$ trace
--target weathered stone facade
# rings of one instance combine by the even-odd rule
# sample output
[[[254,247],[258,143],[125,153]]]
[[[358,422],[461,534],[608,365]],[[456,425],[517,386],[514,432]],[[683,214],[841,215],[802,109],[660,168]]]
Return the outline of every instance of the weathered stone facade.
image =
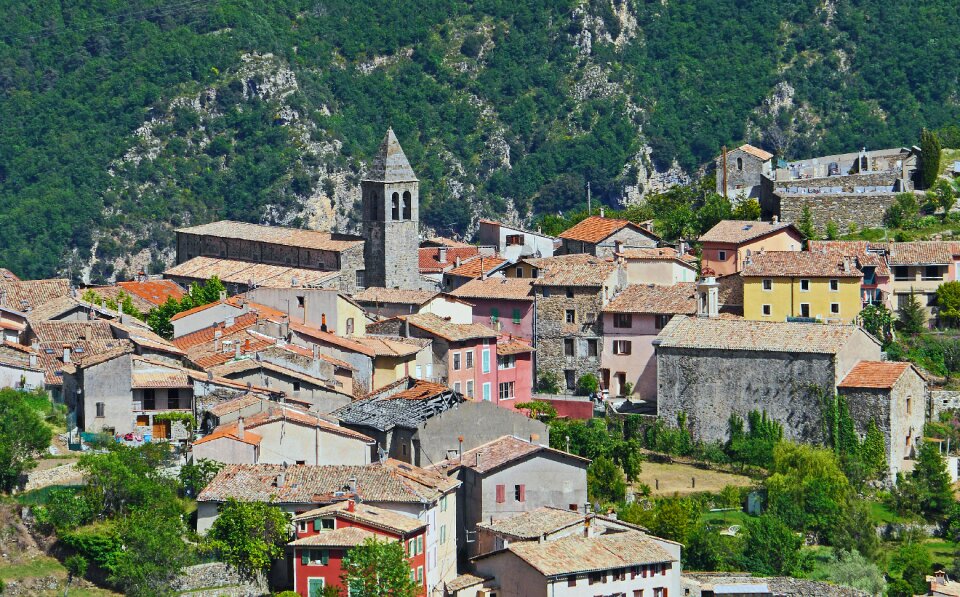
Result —
[[[770,160],[764,160],[738,148],[727,152],[727,175],[726,180],[727,196],[732,202],[737,203],[740,197],[759,199],[761,195],[761,187],[764,176],[770,174]],[[719,155],[715,161],[716,173],[716,191],[719,195],[724,193],[723,162],[723,156]]]
[[[650,248],[655,248],[658,243],[657,239],[652,235],[636,229],[630,226],[625,226],[608,237],[597,243],[592,243],[578,240],[562,239],[562,245],[558,252],[559,255],[585,253],[605,259],[613,259],[618,246],[623,249]]]
[[[334,282],[329,285],[323,285],[323,287],[334,287],[347,294],[353,294],[359,290],[357,285],[358,277],[357,272],[365,270],[365,248],[366,242],[364,245],[360,245],[346,249],[340,253],[340,269],[341,275]]]
[[[538,287],[535,305],[536,309],[537,365],[538,376],[547,370],[555,373],[561,381],[561,388],[566,381],[567,390],[572,390],[580,377],[590,372],[599,379],[603,332],[600,314],[604,304],[603,289],[599,287]],[[568,339],[573,345],[573,357],[566,354]],[[567,323],[567,311],[573,311],[574,323]]]
[[[892,193],[862,194],[777,195],[775,201],[778,211],[773,215],[778,215],[785,222],[797,223],[800,219],[804,206],[809,206],[815,228],[822,233],[826,228],[828,221],[836,224],[841,232],[848,230],[852,224],[858,229],[883,226],[883,219],[886,212],[894,202],[896,194]]]
[[[938,421],[941,412],[949,410],[960,410],[960,391],[938,390],[929,391],[929,419],[932,421]]]
[[[713,573],[691,572],[684,571],[681,581],[681,586],[685,596],[694,597],[702,597],[704,590],[708,587],[736,584],[757,585],[766,584],[773,597],[869,597],[869,593],[856,589],[836,585],[825,582],[791,578],[787,577],[757,577],[741,574],[717,572]]]

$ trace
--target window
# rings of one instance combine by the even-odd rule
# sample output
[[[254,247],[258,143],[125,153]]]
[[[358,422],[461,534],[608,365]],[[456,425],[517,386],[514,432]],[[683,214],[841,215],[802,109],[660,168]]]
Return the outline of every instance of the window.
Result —
[[[155,391],[152,389],[144,389],[143,392],[143,410],[155,410],[156,408]]]
[[[766,304],[762,305],[762,315],[766,316],[770,316],[772,313],[772,308],[770,304]]]
[[[589,584],[606,583],[606,571],[601,571],[599,572],[593,572],[589,574]]]
[[[308,578],[308,593],[309,597],[318,597],[323,594],[323,590],[325,586],[325,579],[321,577],[319,578]]]
[[[356,286],[361,289],[365,288],[365,270],[357,270],[355,275],[356,281]]]
[[[743,159],[739,156],[736,161],[738,171],[742,171],[743,169]]]
[[[831,314],[838,315],[840,314],[840,304],[838,303],[831,303],[830,306],[830,310]]]
[[[565,319],[566,323],[571,324],[576,324],[576,311],[572,309],[565,310]]]
[[[522,245],[524,241],[523,235],[519,234],[512,234],[506,236],[506,245]]]
[[[412,197],[410,191],[405,191],[403,194],[403,219],[408,220],[412,219]]]
[[[542,287],[542,296],[545,297],[550,297],[550,292],[549,287]]]
[[[577,579],[576,575],[572,575],[567,577],[567,586],[570,587],[575,587],[577,584]]]
[[[594,339],[588,339],[587,342],[588,353],[588,357],[595,358],[598,356],[598,340]]]
[[[491,310],[491,314],[490,318],[492,323],[495,323],[499,321],[499,308],[492,308]]]
[[[445,495],[441,498],[440,503],[440,507],[441,512],[445,512],[447,510],[448,506],[448,497],[449,496]]]
[[[909,396],[906,400],[906,410],[908,415],[911,414],[912,399]]]
[[[345,331],[346,335],[353,335],[354,331],[354,318],[347,318],[345,326]]]
[[[572,339],[568,338],[564,340],[564,355],[568,357],[575,357],[574,340]]]
[[[423,582],[423,566],[418,566],[417,571],[416,580],[419,584]]]
[[[483,349],[481,355],[481,369],[482,373],[489,373],[491,370],[491,360],[490,358],[491,354],[490,349]]]
[[[399,194],[396,192],[394,192],[391,197],[392,203],[392,220],[400,220],[400,203]]]
[[[421,535],[422,536],[418,536],[416,540],[417,544],[417,552],[418,554],[423,553],[423,536]]]
[[[839,280],[837,279],[830,279],[829,283],[830,291],[837,292],[839,289]]]
[[[472,350],[465,352],[465,369],[472,369],[474,366],[474,354]]]
[[[565,385],[567,390],[574,390],[576,386],[575,371],[570,369],[564,370]]]
[[[313,521],[313,530],[318,531],[333,530],[335,527],[335,520],[332,518],[315,518]]]
[[[177,389],[167,389],[167,409],[181,409],[179,390]]]
[[[297,296],[297,306],[300,308],[304,308],[305,304],[305,300],[304,296]]]
[[[643,597],[643,589],[638,589],[640,590],[634,590],[633,593],[633,597]]]
[[[631,355],[632,343],[633,342],[625,340],[615,340],[613,343],[613,351],[615,355]]]
[[[894,266],[894,279],[898,281],[902,281],[910,279],[908,266]]]
[[[446,525],[442,525],[441,524],[439,536],[440,534],[440,544],[444,544],[446,541]]]
[[[512,311],[512,320],[514,324],[521,324],[522,314],[520,308],[514,308]]]
[[[482,399],[485,401],[490,401],[491,399],[492,386],[490,382],[487,382],[482,384]]]
[[[572,287],[566,287],[565,292],[566,290],[566,297],[569,298],[574,298],[574,291]]]
[[[626,579],[626,569],[618,569],[613,571],[612,575],[614,581],[622,581]]]
[[[504,355],[498,357],[498,369],[511,369],[515,367],[516,359],[516,355]]]
[[[454,385],[454,391],[459,394],[461,393],[461,383],[459,382],[455,382]]]
[[[499,483],[496,487],[496,503],[505,503],[505,485]]]
[[[456,370],[460,370],[461,368],[461,353],[454,353],[453,356],[453,369]]]
[[[939,280],[944,278],[940,270],[940,266],[933,265],[925,267],[923,278],[926,280]]]
[[[767,291],[771,291],[772,289],[772,279],[763,279],[762,282],[762,290]]]
[[[105,403],[103,402],[97,402],[96,405],[96,417],[100,418],[105,417]]]
[[[329,561],[329,551],[324,549],[306,549],[301,552],[301,565],[327,565]]]
[[[514,398],[515,386],[515,382],[511,381],[512,382],[503,382],[499,383],[499,400],[509,400]]]
[[[515,270],[515,277],[518,278],[523,278],[524,272],[523,268],[518,266]]]
[[[721,261],[725,261],[727,257],[727,255],[726,251],[722,250],[718,251],[718,259]]]
[[[520,502],[525,502],[525,484],[517,484],[514,491],[515,501]]]
[[[809,279],[801,279],[800,282],[800,290],[801,292],[805,292],[809,291],[810,287],[810,283]]]
[[[800,316],[806,318],[810,317],[810,305],[807,303],[800,303]]]
[[[466,393],[468,397],[473,397],[474,395],[474,381],[469,379],[466,383]]]
[[[632,327],[632,314],[626,313],[615,313],[614,315],[613,324],[615,328],[628,328]]]
[[[299,392],[301,388],[301,385],[299,381],[293,381],[292,383],[292,387],[294,392]]]
[[[665,314],[657,314],[655,322],[656,329],[661,329],[667,325],[671,319],[673,315]]]

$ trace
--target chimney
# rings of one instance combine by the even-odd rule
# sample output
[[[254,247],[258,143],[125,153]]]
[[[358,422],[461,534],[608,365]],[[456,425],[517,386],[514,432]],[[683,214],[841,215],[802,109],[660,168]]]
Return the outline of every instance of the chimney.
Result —
[[[238,439],[243,440],[245,436],[245,429],[244,418],[240,417],[237,421],[237,435]]]
[[[326,318],[326,314],[322,312],[321,317],[321,323],[320,330],[323,332],[327,332],[328,330]]]
[[[219,296],[219,301],[223,304],[226,300],[227,295],[226,291],[220,291]]]
[[[33,368],[37,368],[38,364],[38,356],[36,352],[31,352],[29,355],[29,366]]]
[[[71,345],[67,344],[62,344],[63,354],[63,363],[71,363]]]
[[[83,327],[84,333],[84,340],[88,342],[92,341],[92,326],[85,326]]]
[[[709,268],[705,268],[701,274],[701,279],[698,283],[697,287],[698,295],[698,316],[703,317],[715,318],[719,316],[718,307],[718,293],[719,285],[715,277],[715,273]]]
[[[685,240],[681,238],[680,238],[678,242],[678,253],[681,257],[685,254],[686,254],[687,249],[687,245]]]
[[[297,277],[295,276],[294,275],[291,279],[291,286],[294,287],[298,287],[299,285],[299,281]]]
[[[349,499],[347,502],[347,512],[354,512],[356,503],[353,499]]]
[[[241,356],[241,345],[238,341],[235,345],[234,356],[235,359],[239,359]]]
[[[461,264],[461,260],[459,255],[457,255],[455,259],[455,267],[460,267]]]
[[[779,218],[777,215],[773,215],[771,219],[771,225],[776,225],[778,222]]]
[[[615,240],[615,253],[619,255],[620,254],[622,254],[623,250],[623,241],[619,240]]]
[[[348,483],[349,491],[352,493],[356,493],[357,489],[357,478],[355,477],[351,477],[348,479]]]
[[[207,374],[207,382],[212,382],[213,380],[213,373],[212,371],[208,371]]]
[[[410,336],[410,327],[409,323],[408,318],[404,318],[403,320],[404,324],[404,337],[409,338]]]
[[[605,217],[605,210],[603,206],[601,206],[599,212],[600,217],[603,218]]]
[[[438,260],[441,264],[446,263],[447,259],[447,247],[440,247],[438,250]]]
[[[481,458],[481,452],[479,449],[475,454],[475,467],[479,467],[480,466]]]
[[[244,342],[244,346],[243,351],[245,352],[249,352],[250,348],[250,340],[248,337]]]

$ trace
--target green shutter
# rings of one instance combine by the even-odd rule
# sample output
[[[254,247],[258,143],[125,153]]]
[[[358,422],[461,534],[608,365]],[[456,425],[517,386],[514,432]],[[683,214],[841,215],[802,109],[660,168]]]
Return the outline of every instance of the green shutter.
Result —
[[[301,564],[304,565],[308,565],[310,560],[310,550],[304,548],[301,552]]]
[[[328,564],[329,562],[329,551],[325,549],[321,551],[321,562],[324,566]]]
[[[314,531],[318,531],[322,530],[322,523],[321,519],[317,518],[313,520],[313,529]]]
[[[516,308],[512,311],[513,324],[520,324],[521,322],[521,310]]]
[[[492,308],[491,311],[491,319],[493,322],[497,322],[499,318],[499,308]]]

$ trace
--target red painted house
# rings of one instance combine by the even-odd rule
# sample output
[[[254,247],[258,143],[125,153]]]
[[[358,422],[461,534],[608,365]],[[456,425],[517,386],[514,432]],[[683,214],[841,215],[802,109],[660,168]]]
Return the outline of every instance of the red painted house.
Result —
[[[489,277],[491,278],[471,280],[449,294],[473,304],[473,322],[491,327],[502,334],[523,338],[529,341],[533,339],[533,311],[532,278],[521,278]]]
[[[349,499],[298,515],[294,519],[297,539],[288,544],[288,555],[292,558],[295,593],[303,597],[319,597],[324,587],[336,587],[346,591],[342,578],[342,560],[349,550],[370,538],[375,538],[380,541],[402,541],[410,565],[411,575],[422,587],[421,594],[426,594],[427,561],[425,555],[425,549],[427,524],[415,518]]]
[[[515,409],[515,404],[519,402],[528,402],[532,399],[533,383],[533,348],[523,340],[510,337],[499,337],[497,343],[497,394],[496,401],[499,406]]]

